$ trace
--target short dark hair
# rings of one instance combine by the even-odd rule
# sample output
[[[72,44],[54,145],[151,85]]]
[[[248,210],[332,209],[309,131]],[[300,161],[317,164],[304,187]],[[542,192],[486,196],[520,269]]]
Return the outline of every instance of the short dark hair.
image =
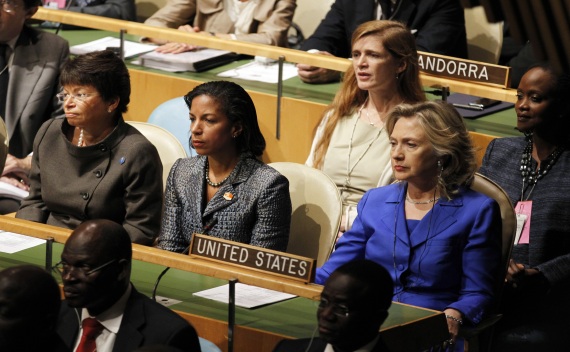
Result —
[[[193,99],[202,95],[206,95],[214,99],[219,103],[220,107],[231,123],[241,122],[244,131],[237,137],[236,141],[240,150],[250,152],[257,156],[261,156],[266,146],[265,140],[259,128],[255,106],[250,96],[242,87],[235,83],[227,81],[212,81],[199,85],[183,97],[190,110]]]
[[[27,9],[34,7],[41,6],[42,4],[43,3],[39,0],[23,0],[24,4],[24,8]]]
[[[61,73],[60,80],[61,86],[72,85],[82,85],[93,86],[105,101],[109,101],[115,98],[119,98],[119,103],[117,109],[118,112],[125,113],[130,100],[130,94],[131,90],[129,72],[124,62],[113,52],[109,50],[102,50],[80,55],[68,61],[64,66]]]
[[[393,294],[393,281],[387,270],[379,264],[370,260],[365,259],[361,259],[348,262],[338,267],[332,274],[343,274],[361,282],[366,291],[362,295],[368,298],[367,304],[376,310],[387,310],[391,305]]]

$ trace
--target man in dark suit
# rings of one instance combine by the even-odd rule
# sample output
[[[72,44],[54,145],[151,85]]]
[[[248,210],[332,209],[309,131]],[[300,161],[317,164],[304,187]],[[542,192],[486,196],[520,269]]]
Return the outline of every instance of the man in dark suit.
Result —
[[[24,24],[36,13],[41,2],[37,0],[12,0],[1,5],[0,16],[0,114],[6,125],[9,138],[9,153],[1,181],[28,191],[27,176],[31,166],[31,159],[28,155],[32,150],[34,138],[42,123],[53,117],[63,117],[63,109],[55,96],[59,91],[59,78],[60,70],[69,57],[69,46],[67,41],[56,35],[38,30]],[[4,198],[0,192],[0,213],[17,211],[21,199]]]
[[[365,351],[374,352],[384,352],[388,351],[379,334],[380,327],[388,315],[387,310],[390,306],[393,292],[393,282],[387,271],[377,263],[367,260],[356,260],[343,265],[333,272],[325,283],[321,296],[317,312],[319,337],[315,337],[296,340],[283,340],[275,347],[274,352],[324,352],[328,346],[329,350],[337,352]]]
[[[315,31],[301,46],[301,50],[312,50],[321,54],[347,58],[351,56],[351,39],[353,31],[361,24],[368,21],[379,19],[388,19],[403,22],[412,32],[415,36],[418,50],[433,53],[462,58],[467,58],[467,43],[463,8],[458,0],[335,0],[331,8]],[[298,68],[299,77],[306,83],[324,83],[340,79],[339,71],[334,71],[299,63]]]
[[[65,299],[62,305],[58,327],[58,332],[66,344],[72,348],[82,345],[89,329],[86,322],[90,321],[97,326],[97,334],[93,336],[98,352],[120,352],[131,351],[143,345],[168,345],[190,352],[201,351],[195,329],[175,313],[136,291],[130,281],[132,249],[130,239],[123,226],[109,220],[91,220],[83,223],[73,231],[66,243],[61,256],[62,261],[55,266],[61,272]]]

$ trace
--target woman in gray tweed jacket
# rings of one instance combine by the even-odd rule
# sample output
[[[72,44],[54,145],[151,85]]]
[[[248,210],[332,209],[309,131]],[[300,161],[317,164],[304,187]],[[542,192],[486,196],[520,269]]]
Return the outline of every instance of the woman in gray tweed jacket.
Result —
[[[272,249],[285,251],[288,243],[291,209],[288,179],[256,158],[265,150],[265,140],[259,128],[254,104],[245,90],[234,82],[216,81],[199,85],[184,97],[190,110],[191,132],[190,143],[199,156],[179,160],[173,165],[168,178],[165,197],[165,207],[158,243],[159,248],[181,253],[189,246],[193,233],[205,233],[220,238]]]

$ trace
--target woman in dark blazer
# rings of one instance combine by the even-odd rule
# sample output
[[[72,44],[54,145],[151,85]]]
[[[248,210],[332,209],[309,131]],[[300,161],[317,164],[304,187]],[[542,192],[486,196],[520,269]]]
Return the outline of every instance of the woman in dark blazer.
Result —
[[[392,166],[398,183],[374,189],[366,193],[358,205],[358,214],[352,229],[342,236],[330,258],[317,272],[317,283],[322,283],[339,265],[357,259],[370,259],[384,266],[391,274],[394,281],[393,301],[444,311],[447,318],[451,344],[455,342],[460,324],[479,324],[493,301],[500,260],[501,219],[498,205],[494,200],[469,188],[475,172],[475,155],[469,136],[461,117],[450,104],[434,102],[427,102],[414,105],[400,105],[388,116],[386,127],[390,135]]]
[[[159,232],[162,203],[162,165],[156,149],[147,139],[134,128],[124,122],[122,115],[126,111],[130,98],[130,81],[128,71],[123,61],[110,51],[99,51],[76,57],[64,66],[60,80],[64,91],[56,96],[63,104],[66,119],[51,119],[42,125],[35,138],[30,177],[30,193],[21,205],[16,217],[72,229],[87,219],[108,219],[123,225],[134,243],[151,245]]]
[[[258,125],[255,107],[247,92],[237,84],[224,81],[203,83],[187,94],[185,100],[190,110],[191,131],[191,145],[199,155],[193,158],[179,159],[172,167],[167,183],[161,232],[158,241],[159,248],[182,253],[189,245],[194,233],[205,233],[216,237],[282,251],[286,250],[288,242],[291,208],[288,180],[275,170],[257,159],[265,148],[265,142]]]

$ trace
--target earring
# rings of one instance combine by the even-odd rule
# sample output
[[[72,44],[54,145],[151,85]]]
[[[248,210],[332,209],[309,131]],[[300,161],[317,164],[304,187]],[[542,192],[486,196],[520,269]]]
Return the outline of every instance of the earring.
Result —
[[[110,108],[108,108],[108,113],[112,113],[112,109]]]
[[[396,80],[400,79],[399,78],[399,74],[397,72],[396,74]]]
[[[238,134],[237,133],[232,136],[234,139],[238,137]]]

